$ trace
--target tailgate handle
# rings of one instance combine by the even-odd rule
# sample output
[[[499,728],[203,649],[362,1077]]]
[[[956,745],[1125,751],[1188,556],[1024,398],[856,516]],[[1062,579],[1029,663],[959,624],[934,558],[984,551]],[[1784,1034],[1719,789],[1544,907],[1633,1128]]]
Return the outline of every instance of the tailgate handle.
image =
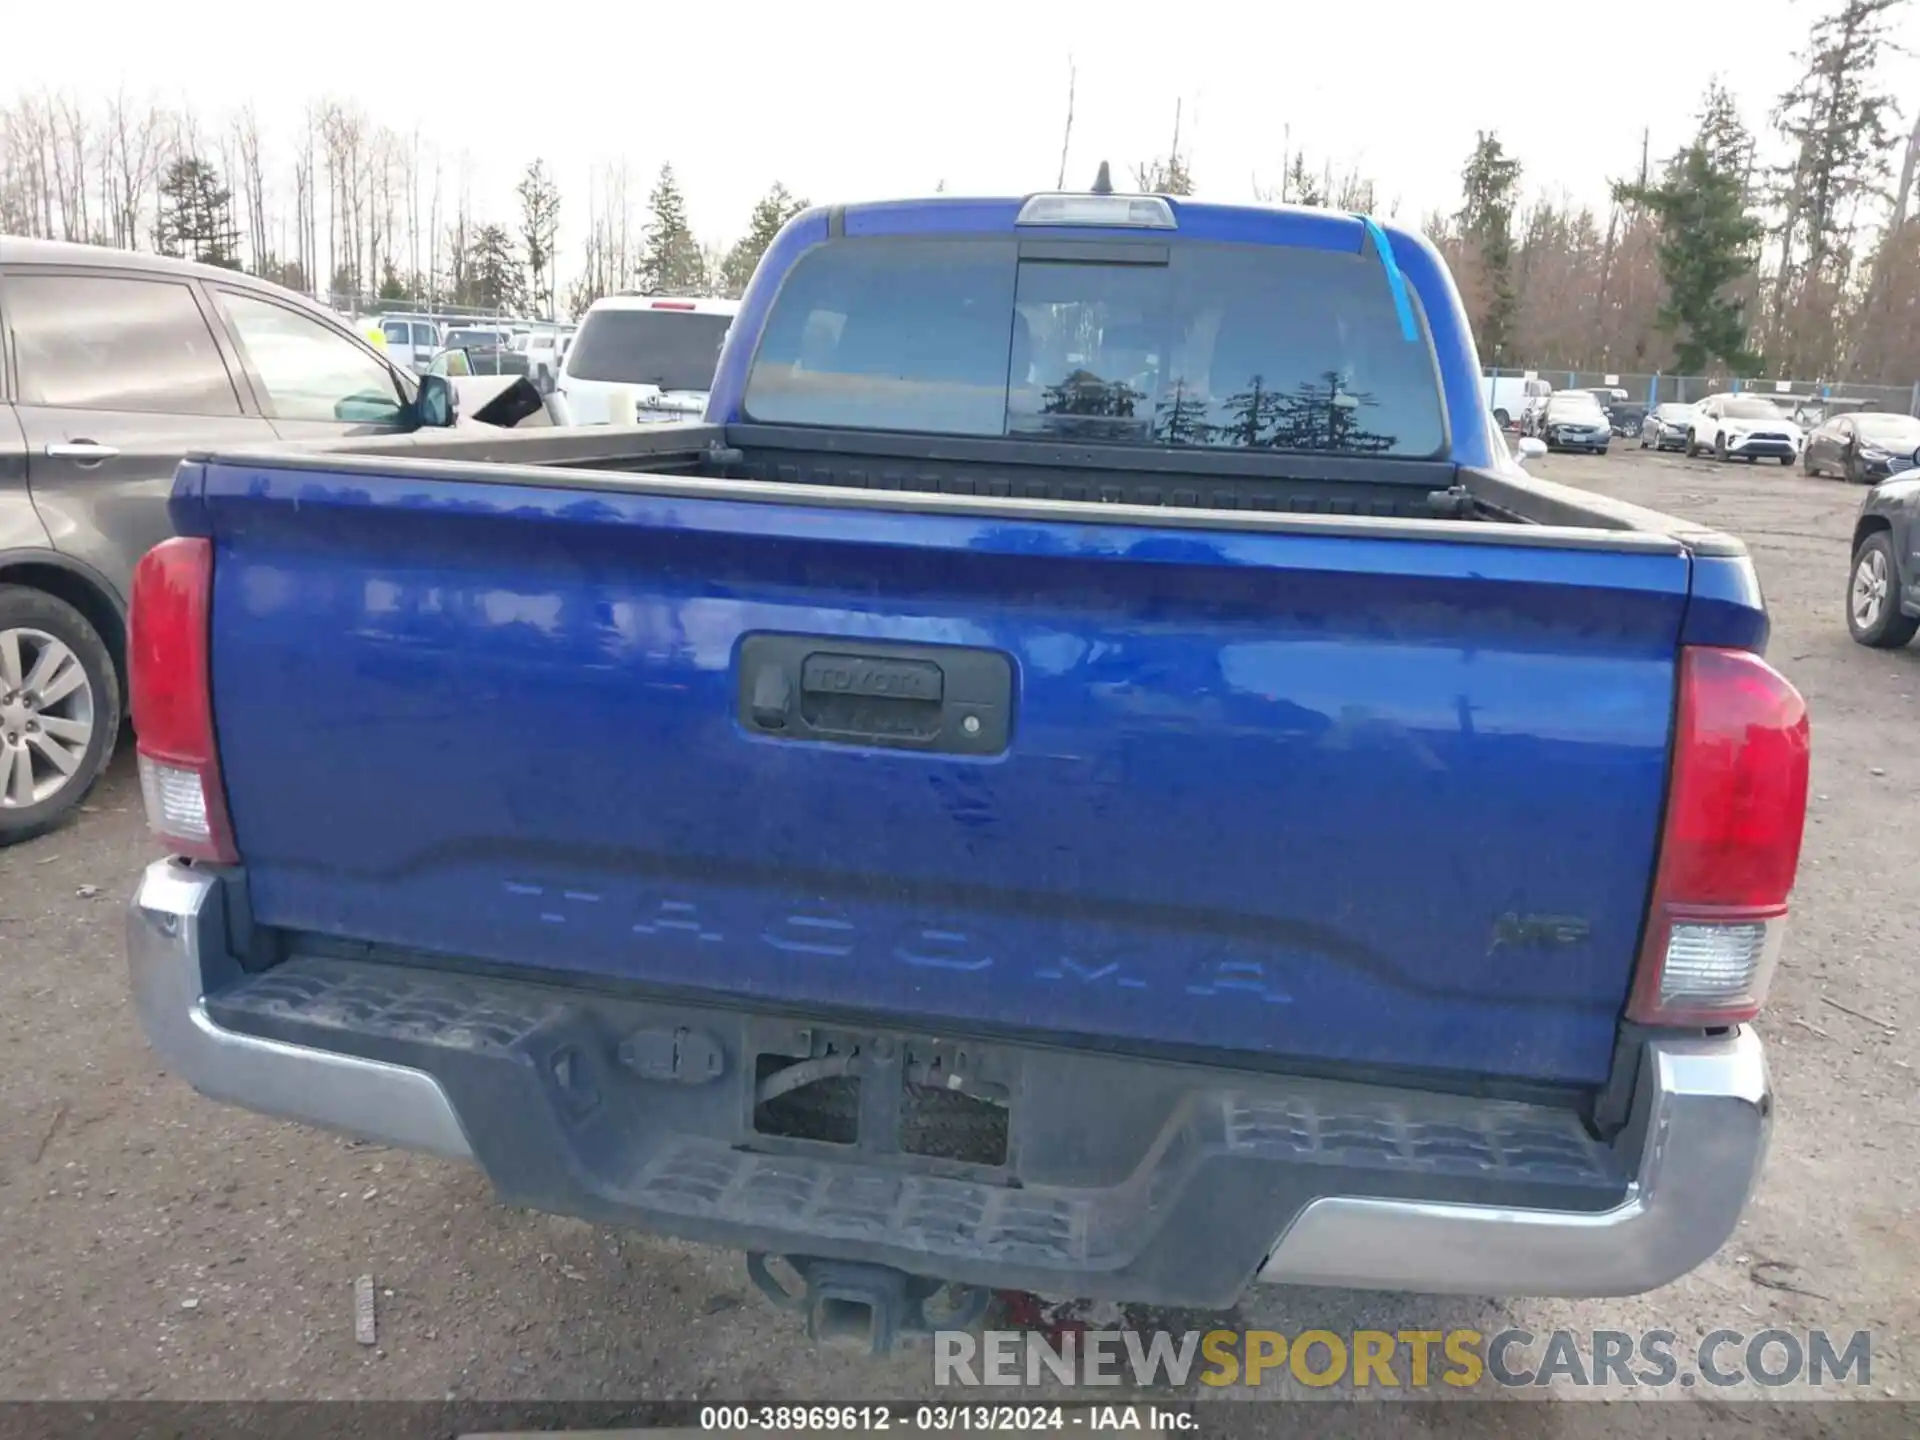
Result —
[[[1011,659],[999,651],[945,646],[848,645],[843,638],[758,634],[743,639],[739,654],[739,718],[748,729],[765,736],[821,744],[848,744],[991,755],[1006,749],[1012,693]]]

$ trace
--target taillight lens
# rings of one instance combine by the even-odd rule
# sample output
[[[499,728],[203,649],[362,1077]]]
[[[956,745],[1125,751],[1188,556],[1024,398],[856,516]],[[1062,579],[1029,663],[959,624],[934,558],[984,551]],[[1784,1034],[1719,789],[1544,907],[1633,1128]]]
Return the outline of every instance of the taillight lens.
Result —
[[[1809,778],[1809,724],[1804,700],[1790,683],[1756,655],[1742,651],[1690,646],[1682,651],[1677,721],[1667,810],[1645,940],[1627,1013],[1631,1020],[1653,1025],[1724,1026],[1751,1020],[1759,1012],[1779,950],[1803,837]]]
[[[148,552],[135,569],[130,607],[129,689],[143,795],[150,827],[166,847],[178,855],[232,864],[238,860],[226,806],[212,724],[209,657],[209,621],[213,560],[210,540],[183,536],[167,540]]]

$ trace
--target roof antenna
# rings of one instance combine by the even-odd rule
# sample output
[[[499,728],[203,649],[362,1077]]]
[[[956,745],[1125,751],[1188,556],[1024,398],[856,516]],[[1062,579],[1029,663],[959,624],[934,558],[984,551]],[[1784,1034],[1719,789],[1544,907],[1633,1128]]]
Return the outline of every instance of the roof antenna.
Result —
[[[1092,186],[1091,193],[1098,195],[1109,195],[1114,194],[1108,162],[1102,161]]]

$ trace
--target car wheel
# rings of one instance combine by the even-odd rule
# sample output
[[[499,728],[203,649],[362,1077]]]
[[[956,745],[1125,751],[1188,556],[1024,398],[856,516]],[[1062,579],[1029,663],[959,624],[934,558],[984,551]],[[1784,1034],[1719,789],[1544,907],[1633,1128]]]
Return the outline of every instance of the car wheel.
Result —
[[[110,655],[95,629],[77,609],[55,597],[25,586],[0,586],[0,847],[25,840],[55,827],[78,806],[108,763],[117,739],[122,717],[119,681]]]
[[[1511,423],[1509,413],[1503,409],[1496,409],[1493,413],[1496,423],[1503,432],[1509,428]]]
[[[1688,459],[1696,458],[1698,453],[1697,437],[1694,431],[1688,430],[1684,446],[1684,454]]]
[[[1847,622],[1853,640],[1870,648],[1893,649],[1905,646],[1920,629],[1920,618],[1902,615],[1898,604],[1897,564],[1889,531],[1878,531],[1868,535],[1854,552],[1847,597]]]
[[[1789,455],[1779,457],[1779,463],[1784,467],[1790,467],[1793,463],[1793,457]]]
[[[1725,463],[1730,457],[1726,446],[1724,432],[1717,432],[1713,444],[1714,456],[1718,462]]]
[[[1810,449],[1803,453],[1802,460],[1803,474],[1809,478],[1817,478],[1818,471],[1813,461]]]

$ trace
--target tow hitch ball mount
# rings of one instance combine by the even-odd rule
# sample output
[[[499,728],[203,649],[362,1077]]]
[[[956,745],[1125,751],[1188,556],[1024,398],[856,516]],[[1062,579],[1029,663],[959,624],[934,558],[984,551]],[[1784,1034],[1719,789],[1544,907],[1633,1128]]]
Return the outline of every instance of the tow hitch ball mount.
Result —
[[[947,1304],[930,1314],[927,1303],[948,1287],[945,1282],[878,1265],[801,1256],[780,1256],[801,1282],[798,1291],[785,1285],[769,1270],[767,1254],[748,1253],[747,1271],[755,1286],[777,1307],[804,1314],[808,1338],[832,1346],[857,1349],[876,1357],[889,1356],[900,1342],[939,1330],[967,1329],[979,1322],[987,1308],[992,1292],[982,1287],[952,1285]]]

